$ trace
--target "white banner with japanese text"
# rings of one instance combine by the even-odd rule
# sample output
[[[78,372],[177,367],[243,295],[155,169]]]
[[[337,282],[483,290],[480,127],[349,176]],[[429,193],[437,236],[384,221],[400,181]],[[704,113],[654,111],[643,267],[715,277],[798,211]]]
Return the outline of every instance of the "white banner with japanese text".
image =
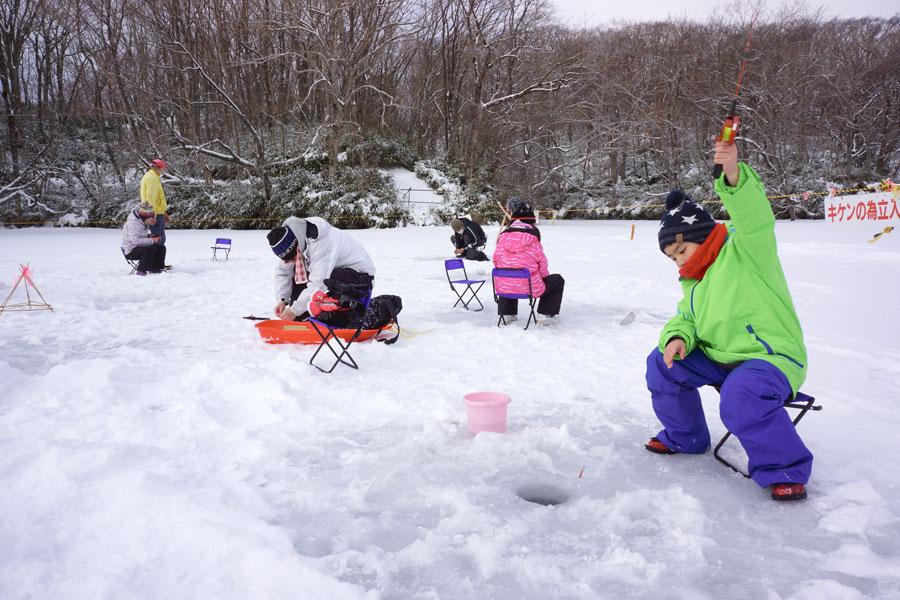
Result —
[[[900,185],[894,184],[891,191],[889,191],[849,196],[836,196],[832,193],[824,199],[825,219],[827,223],[848,223],[852,222],[876,224],[880,223],[889,224],[900,224],[900,208],[898,198],[900,191]]]

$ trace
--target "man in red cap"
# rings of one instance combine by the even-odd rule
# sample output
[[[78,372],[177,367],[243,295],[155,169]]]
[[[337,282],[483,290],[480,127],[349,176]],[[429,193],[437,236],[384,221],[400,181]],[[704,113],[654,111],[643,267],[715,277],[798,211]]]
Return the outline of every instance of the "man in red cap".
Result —
[[[161,174],[167,167],[165,162],[160,159],[155,159],[150,163],[150,168],[141,180],[140,190],[142,203],[152,205],[156,212],[156,223],[150,227],[151,235],[160,237],[160,244],[165,244],[166,239],[165,232],[165,225],[170,221],[167,212],[167,203],[160,179]]]

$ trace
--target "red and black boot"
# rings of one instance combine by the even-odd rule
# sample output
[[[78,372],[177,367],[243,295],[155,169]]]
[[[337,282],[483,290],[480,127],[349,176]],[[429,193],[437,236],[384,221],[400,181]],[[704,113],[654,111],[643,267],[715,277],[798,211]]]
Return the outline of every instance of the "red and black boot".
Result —
[[[771,494],[771,499],[778,501],[788,501],[801,500],[807,498],[807,493],[804,484],[798,483],[775,483],[770,486]]]
[[[669,448],[656,437],[654,436],[645,444],[645,448],[649,451],[658,454],[666,455],[670,455],[677,454],[677,452]]]

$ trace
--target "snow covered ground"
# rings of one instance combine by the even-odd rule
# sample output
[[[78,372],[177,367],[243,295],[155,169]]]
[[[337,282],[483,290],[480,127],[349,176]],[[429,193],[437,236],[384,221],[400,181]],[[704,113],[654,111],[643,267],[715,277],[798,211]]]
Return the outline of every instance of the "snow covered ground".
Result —
[[[411,171],[401,167],[395,167],[386,171],[393,179],[398,189],[401,202],[407,210],[413,222],[418,225],[430,225],[438,223],[441,219],[435,216],[436,213],[447,213],[452,202],[450,195],[455,192],[455,186],[448,184],[444,186],[446,194],[439,194],[430,188],[428,184]]]
[[[308,366],[311,347],[264,344],[247,315],[271,311],[273,258],[262,231],[169,231],[170,274],[130,277],[119,250],[119,230],[53,229],[0,230],[0,300],[10,292],[20,263],[30,262],[37,287],[55,311],[0,313],[0,599],[516,599],[625,598],[900,599],[900,486],[897,482],[900,233],[867,243],[876,231],[814,222],[777,223],[780,252],[808,343],[810,371],[805,387],[825,408],[801,421],[800,433],[816,456],[807,502],[783,504],[707,455],[665,457],[647,453],[641,444],[658,430],[643,380],[644,360],[680,295],[673,266],[657,249],[655,222],[638,222],[633,242],[628,222],[559,222],[542,226],[551,268],[568,281],[560,326],[498,329],[487,283],[483,313],[454,309],[441,261],[450,257],[449,227],[354,231],[378,264],[376,292],[398,294],[405,301],[400,324],[420,334],[389,346],[368,341],[353,347],[360,371],[341,367],[328,376]],[[512,396],[507,433],[470,435],[462,395],[476,391],[504,391]],[[550,486],[570,497],[555,507],[526,502],[515,493],[529,486]],[[210,246],[218,235],[234,238],[231,260],[212,262]],[[704,393],[713,437],[723,435],[714,393]],[[632,310],[637,318],[627,327],[619,323]],[[489,254],[498,229],[488,226]]]

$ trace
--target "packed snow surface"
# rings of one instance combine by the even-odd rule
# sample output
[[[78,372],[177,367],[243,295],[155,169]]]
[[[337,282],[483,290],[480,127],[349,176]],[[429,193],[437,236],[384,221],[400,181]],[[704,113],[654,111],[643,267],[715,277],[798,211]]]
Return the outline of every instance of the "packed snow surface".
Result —
[[[0,313],[0,599],[510,599],[521,600],[621,598],[900,599],[900,488],[897,477],[900,373],[900,232],[868,243],[877,230],[805,221],[776,224],[780,254],[808,344],[810,369],[804,389],[825,407],[803,418],[798,430],[816,457],[806,502],[775,503],[765,490],[706,456],[658,456],[641,447],[659,429],[644,384],[645,359],[681,294],[674,266],[658,249],[655,222],[623,222],[569,221],[541,226],[551,269],[567,279],[560,325],[497,328],[487,263],[467,263],[470,277],[483,268],[482,313],[455,308],[442,263],[451,253],[449,226],[349,232],[367,247],[378,268],[375,293],[402,296],[401,326],[415,335],[390,346],[372,341],[351,348],[360,368],[321,373],[308,364],[312,346],[266,344],[246,316],[272,314],[274,259],[262,231],[168,231],[170,273],[132,277],[119,250],[119,230],[42,228],[0,231],[0,300],[10,293],[21,264],[30,263],[33,283],[53,310]],[[469,434],[463,394],[495,390],[511,395],[507,432]],[[702,391],[714,440],[724,434],[713,389]],[[211,247],[216,237],[233,238],[230,260],[213,261]],[[535,488],[566,501],[549,507],[519,498]],[[744,460],[734,441],[725,447],[727,457]],[[26,301],[22,282],[9,302]],[[489,255],[498,229],[487,226]]]

